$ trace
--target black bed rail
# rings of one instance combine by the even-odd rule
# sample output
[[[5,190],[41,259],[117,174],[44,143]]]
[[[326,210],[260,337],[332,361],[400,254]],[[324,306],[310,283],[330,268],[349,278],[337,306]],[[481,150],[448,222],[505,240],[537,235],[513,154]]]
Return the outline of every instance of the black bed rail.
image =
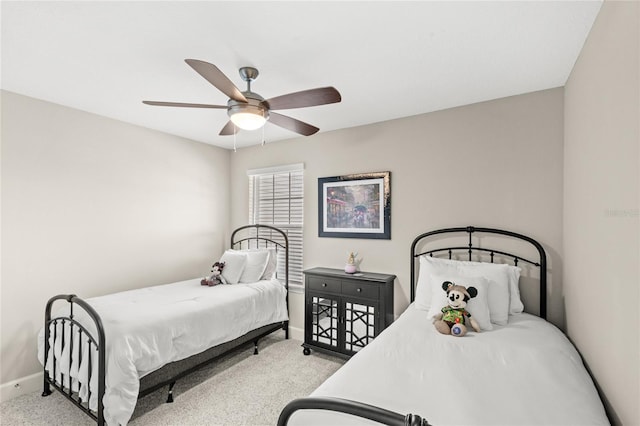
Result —
[[[45,310],[44,333],[44,380],[42,397],[52,394],[51,387],[56,389],[101,426],[105,425],[103,400],[105,389],[105,335],[103,325],[100,317],[94,309],[86,302],[75,295],[63,295],[53,296],[47,303]],[[56,357],[55,350],[50,347],[51,327],[53,325],[54,343],[59,337],[63,349],[66,342],[65,327],[68,323],[69,329],[69,369],[74,361],[80,366],[82,362],[83,350],[83,343],[87,344],[89,357],[87,361],[87,384],[88,394],[84,402],[78,393],[73,392],[72,378],[69,372],[60,372],[60,383],[56,379]],[[97,351],[98,372],[97,411],[90,410],[91,391],[90,384],[93,371],[92,364],[92,350]],[[83,309],[93,321],[97,336],[93,336],[84,325],[74,319],[74,308],[75,304]],[[55,301],[64,300],[69,304],[69,315],[51,318],[51,311]],[[77,342],[79,359],[75,360],[72,358],[74,353],[74,328],[78,330],[79,338]],[[52,369],[50,378],[47,368],[49,352],[51,352]],[[58,324],[62,326],[61,336],[57,336]],[[65,377],[68,386],[64,388]]]
[[[371,420],[389,426],[431,426],[426,419],[421,418],[419,415],[409,414],[405,415],[371,405],[351,400],[332,397],[307,397],[293,400],[287,404],[281,412],[276,426],[286,426],[290,418],[296,411],[309,409],[335,411]]]
[[[546,252],[540,243],[530,237],[514,232],[500,229],[469,226],[465,227],[460,227],[439,229],[421,234],[414,239],[411,246],[411,257],[410,270],[411,288],[410,299],[412,303],[415,299],[415,295],[417,280],[415,267],[417,258],[423,255],[428,255],[432,256],[437,253],[447,252],[450,260],[454,252],[466,251],[468,255],[468,260],[472,260],[472,255],[474,252],[489,253],[491,263],[493,263],[495,254],[513,259],[514,265],[517,266],[519,261],[523,261],[539,268],[540,272],[539,285],[539,317],[546,319],[547,303],[547,265]],[[519,240],[524,241],[534,246],[537,251],[539,256],[539,260],[530,260],[521,256],[499,250],[482,247],[473,246],[473,234],[477,232],[480,233],[501,235]],[[468,233],[468,242],[467,246],[456,246],[439,248],[416,252],[417,245],[423,243],[429,238],[437,235],[446,234],[454,234],[457,233]]]

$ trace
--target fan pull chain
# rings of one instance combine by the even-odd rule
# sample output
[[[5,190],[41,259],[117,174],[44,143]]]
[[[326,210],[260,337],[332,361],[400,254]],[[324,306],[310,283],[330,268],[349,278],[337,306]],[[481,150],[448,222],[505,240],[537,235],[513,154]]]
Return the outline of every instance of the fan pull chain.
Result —
[[[237,129],[235,123],[234,124],[234,133],[233,150],[235,152],[237,152],[236,143],[236,139]]]
[[[265,132],[266,122],[265,125],[262,126],[262,144],[260,145],[264,146],[265,144]],[[264,118],[264,110],[262,113]]]

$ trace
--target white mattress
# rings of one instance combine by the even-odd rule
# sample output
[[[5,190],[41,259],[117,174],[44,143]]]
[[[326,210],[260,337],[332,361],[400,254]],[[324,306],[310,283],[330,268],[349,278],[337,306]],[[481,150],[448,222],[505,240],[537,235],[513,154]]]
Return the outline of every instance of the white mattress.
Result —
[[[601,401],[578,353],[562,332],[546,321],[528,314],[512,315],[507,326],[495,326],[494,330],[480,333],[472,332],[461,338],[438,334],[425,312],[410,306],[405,313],[370,344],[354,356],[311,395],[339,397],[371,404],[403,414],[411,413],[420,415],[433,425],[601,425],[609,424]],[[339,413],[317,410],[294,412],[289,425],[330,425],[376,424],[370,421]]]
[[[127,424],[136,405],[140,378],[170,362],[183,359],[216,345],[230,341],[262,326],[287,320],[286,289],[277,279],[248,284],[222,285],[211,287],[200,285],[200,278],[176,283],[133,290],[85,300],[98,312],[102,319],[106,337],[106,389],[103,401],[105,418],[108,424]],[[73,389],[86,399],[87,393],[86,361],[89,356],[84,345],[83,366],[72,365],[74,380]],[[57,361],[56,372],[68,365],[68,347],[62,347],[59,337],[55,343],[52,336],[49,343],[55,348]],[[95,410],[97,406],[97,379],[96,360],[94,357],[90,406]],[[39,361],[44,364],[44,329],[39,334]],[[80,308],[76,308],[76,319],[87,325]],[[51,371],[52,361],[49,355],[47,368]],[[61,325],[57,335],[61,336]],[[78,346],[76,338],[75,351]],[[77,353],[73,358],[78,359]]]

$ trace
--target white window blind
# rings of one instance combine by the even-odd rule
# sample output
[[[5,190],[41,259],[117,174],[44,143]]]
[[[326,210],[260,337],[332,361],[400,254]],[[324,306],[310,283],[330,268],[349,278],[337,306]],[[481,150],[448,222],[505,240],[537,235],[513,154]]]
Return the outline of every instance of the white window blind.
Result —
[[[302,268],[303,264],[303,206],[304,172],[302,164],[284,166],[248,171],[249,179],[249,223],[271,225],[282,229],[287,235],[289,243],[289,284],[303,284]],[[278,276],[284,276],[284,262],[278,262]]]

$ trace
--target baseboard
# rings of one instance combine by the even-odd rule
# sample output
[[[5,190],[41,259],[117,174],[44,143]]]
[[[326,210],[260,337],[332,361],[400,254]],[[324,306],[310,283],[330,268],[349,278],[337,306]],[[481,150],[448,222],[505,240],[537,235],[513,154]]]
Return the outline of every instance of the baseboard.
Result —
[[[43,373],[41,372],[2,384],[0,386],[0,403],[10,400],[25,394],[35,392],[42,389],[43,383]]]
[[[301,342],[305,341],[304,340],[304,329],[289,326],[289,335],[290,339],[297,340]]]

